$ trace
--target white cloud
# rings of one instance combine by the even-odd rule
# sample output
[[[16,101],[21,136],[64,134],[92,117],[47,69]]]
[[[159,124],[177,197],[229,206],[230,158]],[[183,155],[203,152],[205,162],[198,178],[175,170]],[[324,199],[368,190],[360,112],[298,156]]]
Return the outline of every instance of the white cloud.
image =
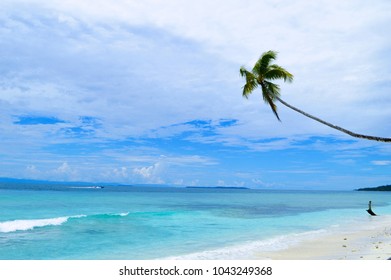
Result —
[[[380,166],[384,166],[391,165],[391,161],[387,160],[374,160],[376,161],[372,161],[370,162],[374,165]]]
[[[114,168],[112,171],[112,172],[114,176],[114,178],[115,178],[118,179],[116,178],[128,179],[129,175],[129,172],[127,167],[122,167],[120,168]]]
[[[79,171],[74,168],[70,166],[67,162],[63,162],[60,166],[47,174],[45,175],[51,177],[49,178],[53,180],[68,181],[77,181],[81,179],[82,179],[79,175]]]
[[[97,115],[105,120],[105,130],[101,136],[117,138],[139,135],[175,122],[195,119],[229,117],[238,119],[249,125],[240,130],[241,135],[265,137],[289,136],[295,134],[339,133],[287,110],[280,105],[282,124],[276,123],[268,107],[263,105],[259,94],[246,101],[240,97],[242,83],[237,72],[241,64],[251,65],[261,52],[270,48],[281,51],[278,62],[291,70],[297,76],[294,84],[283,87],[283,97],[288,101],[316,115],[359,132],[387,135],[383,124],[391,112],[390,107],[374,101],[387,98],[387,91],[373,90],[373,83],[390,82],[387,73],[382,74],[375,70],[384,64],[383,52],[387,51],[386,23],[391,21],[388,11],[389,2],[383,1],[374,4],[363,1],[296,1],[288,3],[279,1],[215,1],[141,1],[101,1],[90,6],[90,1],[17,1],[7,7],[11,11],[21,3],[34,14],[25,17],[30,20],[42,10],[49,10],[60,23],[52,28],[34,18],[36,24],[17,29],[38,60],[31,59],[30,66],[36,64],[47,80],[54,79],[42,69],[49,69],[58,74],[52,83],[33,80],[21,76],[16,84],[28,85],[27,91],[3,98],[22,109],[22,98],[27,98],[30,108],[65,115],[69,118],[82,112]],[[50,36],[56,36],[56,40],[46,42]],[[33,43],[28,43],[25,37],[31,38]],[[165,133],[176,133],[174,128]],[[45,51],[40,54],[43,45]]]
[[[270,188],[275,187],[278,185],[274,183],[269,183],[262,180],[258,178],[254,178],[256,179],[252,179],[252,182],[255,186],[263,188]]]
[[[150,183],[156,183],[160,184],[165,182],[160,177],[160,176],[164,169],[163,164],[158,162],[150,166],[144,167],[134,168],[133,171],[134,174],[139,175],[147,182]]]
[[[220,179],[220,180],[217,181],[217,186],[226,186],[225,181]]]
[[[56,172],[61,173],[67,173],[71,171],[71,169],[68,163],[66,162],[64,162],[61,166],[56,169]]]
[[[27,166],[27,167],[25,171],[25,175],[29,178],[35,179],[39,179],[41,177],[41,173],[37,168],[35,165],[31,165]]]
[[[85,176],[80,176],[81,174],[79,169],[73,167],[66,162],[62,163],[56,167],[56,163],[48,160],[48,164],[42,164],[42,162],[38,162],[41,166],[37,167],[34,163],[29,165],[20,173],[16,173],[15,176],[17,178],[25,178],[41,180],[67,181],[88,181]]]

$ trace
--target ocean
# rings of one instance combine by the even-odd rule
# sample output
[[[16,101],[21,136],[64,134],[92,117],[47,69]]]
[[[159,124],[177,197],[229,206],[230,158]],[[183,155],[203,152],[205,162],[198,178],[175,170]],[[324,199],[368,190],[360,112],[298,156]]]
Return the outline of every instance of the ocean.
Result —
[[[82,259],[98,260],[199,259],[252,259],[255,251],[284,249],[302,240],[330,232],[348,224],[364,224],[371,218],[365,211],[371,199],[374,212],[381,215],[391,215],[391,192],[323,191],[289,191],[242,189],[193,188],[142,186],[106,186],[102,188],[83,185],[16,183],[0,183],[0,260],[78,260]]]

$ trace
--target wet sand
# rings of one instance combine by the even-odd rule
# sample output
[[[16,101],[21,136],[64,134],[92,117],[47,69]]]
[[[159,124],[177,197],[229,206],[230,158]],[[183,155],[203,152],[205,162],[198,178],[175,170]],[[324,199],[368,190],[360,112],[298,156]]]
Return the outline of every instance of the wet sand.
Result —
[[[266,252],[257,252],[256,258],[260,259],[283,260],[386,260],[391,258],[391,216],[378,216],[369,218],[367,222],[359,225],[355,224],[337,230],[329,234],[305,240],[295,245],[283,250]]]

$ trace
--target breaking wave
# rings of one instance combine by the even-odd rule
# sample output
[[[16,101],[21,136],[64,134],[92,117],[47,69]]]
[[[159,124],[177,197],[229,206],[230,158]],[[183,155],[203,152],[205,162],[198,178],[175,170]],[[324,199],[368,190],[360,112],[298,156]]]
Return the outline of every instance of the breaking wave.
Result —
[[[68,216],[52,218],[42,219],[36,219],[16,220],[0,222],[0,233],[7,233],[19,231],[25,231],[32,230],[36,228],[44,227],[49,226],[59,226],[65,223],[70,219],[87,218],[87,217],[94,218],[100,218],[121,217],[125,217],[129,215],[129,211],[125,213],[103,214],[90,215],[90,216],[86,215],[82,215]]]
[[[320,235],[327,235],[329,231],[322,229],[307,232],[284,235],[264,240],[248,242],[243,244],[230,246],[222,248],[202,251],[183,255],[166,257],[167,260],[224,260],[247,259],[257,259],[257,253],[260,252],[270,251],[268,252],[283,250],[296,245],[307,240],[311,240],[315,238],[319,238]]]
[[[43,219],[20,220],[16,220],[3,222],[0,223],[0,232],[6,233],[10,232],[21,231],[31,230],[38,227],[53,226],[57,226],[62,224],[66,222],[71,218],[78,218],[87,217],[84,215],[79,215],[75,216],[70,216],[53,218]]]

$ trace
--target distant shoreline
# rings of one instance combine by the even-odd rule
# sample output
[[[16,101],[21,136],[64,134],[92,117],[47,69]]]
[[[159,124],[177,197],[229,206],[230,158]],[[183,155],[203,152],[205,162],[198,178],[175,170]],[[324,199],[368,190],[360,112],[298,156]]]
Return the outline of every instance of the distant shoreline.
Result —
[[[360,188],[356,190],[358,191],[391,191],[391,185],[383,185],[385,186],[374,187],[364,188]]]
[[[251,188],[243,187],[225,187],[221,186],[211,187],[193,186],[186,186],[186,188],[193,189],[249,189]]]

